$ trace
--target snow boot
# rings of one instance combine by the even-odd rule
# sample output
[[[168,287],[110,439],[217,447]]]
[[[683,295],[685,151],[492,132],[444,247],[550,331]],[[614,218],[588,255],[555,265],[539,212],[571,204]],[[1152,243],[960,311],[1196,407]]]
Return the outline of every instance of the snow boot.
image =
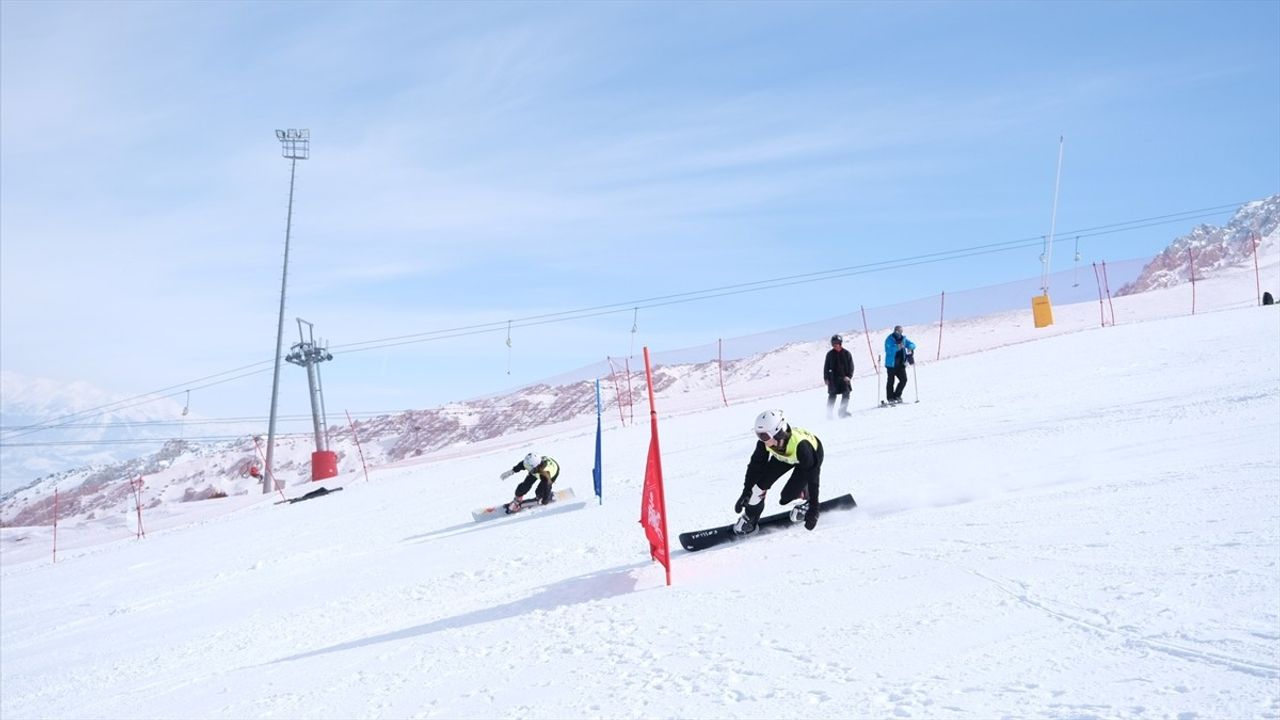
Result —
[[[744,509],[743,513],[733,525],[733,532],[738,535],[748,535],[754,533],[758,528],[758,521],[764,509],[764,503],[762,502],[756,505],[747,505]]]

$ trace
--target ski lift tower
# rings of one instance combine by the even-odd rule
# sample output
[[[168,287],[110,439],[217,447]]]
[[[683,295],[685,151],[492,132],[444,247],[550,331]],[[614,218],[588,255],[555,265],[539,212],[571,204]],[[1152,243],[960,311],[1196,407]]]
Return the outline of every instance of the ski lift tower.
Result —
[[[1033,321],[1036,328],[1046,327],[1053,324],[1052,311],[1049,293],[1049,285],[1058,200],[1063,152],[1064,138],[1060,136],[1059,152],[1055,182],[1050,231],[1045,240],[1044,248],[1041,255],[1042,271],[1041,294],[1032,298]]]
[[[334,359],[326,347],[322,347],[315,342],[313,324],[297,317],[300,342],[292,346],[286,361],[307,368],[316,449],[312,454],[312,481],[337,476],[337,458],[336,453],[328,449],[327,434],[327,425],[318,363]],[[303,324],[307,325],[309,337],[303,335]]]
[[[266,456],[262,484],[262,490],[265,495],[271,492],[275,481],[273,460],[274,456],[280,370],[283,346],[283,326],[287,281],[287,276],[291,230],[291,219],[297,161],[309,159],[309,129],[292,129],[285,130],[276,130],[276,136],[281,143],[283,157],[291,160],[291,169],[285,243],[282,275],[277,334]]]

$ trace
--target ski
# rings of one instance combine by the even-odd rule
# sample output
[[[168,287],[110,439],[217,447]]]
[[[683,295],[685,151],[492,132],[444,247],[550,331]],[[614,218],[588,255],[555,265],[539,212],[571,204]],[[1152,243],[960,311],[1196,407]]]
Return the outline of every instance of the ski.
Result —
[[[504,517],[513,513],[508,513],[507,502],[494,506],[477,509],[472,511],[474,521],[479,522]],[[555,490],[552,495],[552,502],[547,505],[553,505],[558,502],[569,500],[575,497],[572,488],[566,488],[562,490]],[[537,498],[526,498],[521,502],[520,509],[517,513],[541,506]]]
[[[779,513],[761,517],[756,531],[748,535],[739,535],[733,532],[733,524],[679,534],[680,545],[690,553],[725,543],[748,538],[782,527],[786,527],[793,524],[790,518],[790,509]],[[822,512],[844,509],[851,509],[858,506],[850,493],[818,503]]]

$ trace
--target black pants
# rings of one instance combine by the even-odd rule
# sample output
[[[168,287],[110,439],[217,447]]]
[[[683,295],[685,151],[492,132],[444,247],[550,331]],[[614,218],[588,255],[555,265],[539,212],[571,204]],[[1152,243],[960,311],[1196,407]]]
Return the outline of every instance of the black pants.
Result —
[[[846,414],[850,396],[850,390],[849,385],[842,380],[838,380],[828,383],[828,389],[829,395],[827,405],[829,418],[835,404],[837,396],[841,397],[841,413]]]
[[[901,395],[907,384],[907,374],[905,363],[892,367],[886,368],[888,375],[886,390],[887,400],[901,400]],[[898,382],[897,386],[895,390],[895,378]]]
[[[820,446],[816,451],[816,464],[810,471],[803,471],[795,466],[772,459],[765,467],[764,472],[752,482],[756,488],[767,492],[777,481],[783,475],[794,470],[782,489],[779,499],[780,504],[785,505],[801,497],[812,502],[818,502],[818,490],[820,483],[820,472],[825,450]],[[762,497],[758,503],[745,505],[745,512],[753,522],[758,520],[762,514],[765,504]]]
[[[549,479],[544,479],[539,475],[532,473],[528,474],[518,485],[515,490],[515,497],[520,498],[524,496],[536,482],[538,485],[535,491],[535,497],[544,504],[548,503],[552,490],[552,486],[558,477],[558,471],[556,475]]]

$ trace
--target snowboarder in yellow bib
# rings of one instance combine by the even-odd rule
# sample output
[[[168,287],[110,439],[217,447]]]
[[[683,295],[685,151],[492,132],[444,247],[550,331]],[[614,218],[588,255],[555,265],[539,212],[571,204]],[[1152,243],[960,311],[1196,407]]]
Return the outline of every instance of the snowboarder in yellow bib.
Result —
[[[816,526],[819,513],[819,478],[824,455],[821,443],[814,433],[788,424],[781,410],[767,410],[756,418],[754,429],[757,442],[746,471],[743,490],[735,505],[735,512],[742,513],[734,527],[734,532],[743,535],[755,532],[764,507],[765,496],[774,483],[789,471],[793,473],[782,488],[779,501],[783,506],[797,499],[804,501],[790,509],[793,522],[803,518],[806,529],[811,530]]]
[[[554,459],[530,453],[510,469],[501,473],[500,477],[504,480],[522,471],[528,472],[526,476],[516,487],[513,500],[508,506],[508,512],[516,512],[520,509],[523,496],[537,483],[535,496],[541,504],[545,505],[552,501],[552,487],[560,472],[560,467]]]

